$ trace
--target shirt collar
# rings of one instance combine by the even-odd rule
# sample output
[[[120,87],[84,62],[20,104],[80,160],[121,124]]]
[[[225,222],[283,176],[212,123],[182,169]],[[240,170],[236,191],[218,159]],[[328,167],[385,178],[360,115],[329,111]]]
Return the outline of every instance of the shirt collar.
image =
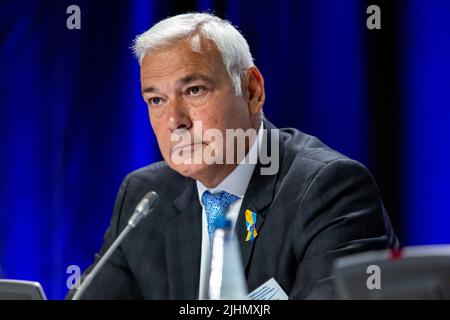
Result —
[[[196,181],[199,199],[199,200],[202,205],[202,195],[207,190],[212,193],[215,193],[221,191],[225,191],[242,199],[244,196],[255,168],[258,157],[258,150],[262,143],[263,135],[263,122],[262,120],[259,129],[256,143],[254,143],[245,157],[239,164],[219,185],[214,188],[208,188],[199,181]],[[250,163],[249,159],[254,160]]]

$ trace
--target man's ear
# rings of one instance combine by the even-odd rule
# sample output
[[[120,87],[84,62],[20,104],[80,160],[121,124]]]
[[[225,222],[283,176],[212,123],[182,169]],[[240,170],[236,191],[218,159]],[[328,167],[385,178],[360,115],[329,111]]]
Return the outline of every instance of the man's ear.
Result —
[[[264,104],[265,99],[264,80],[262,75],[259,70],[256,66],[252,66],[252,67],[245,69],[245,79],[244,84],[245,84],[243,89],[247,91],[244,94],[248,95],[249,110],[252,114],[256,114],[260,112]]]

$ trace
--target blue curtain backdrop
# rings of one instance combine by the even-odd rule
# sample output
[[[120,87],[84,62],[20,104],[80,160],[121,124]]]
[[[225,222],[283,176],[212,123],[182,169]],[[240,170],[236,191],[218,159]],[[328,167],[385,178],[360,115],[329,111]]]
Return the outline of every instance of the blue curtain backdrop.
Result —
[[[7,0],[0,4],[0,277],[41,281],[50,299],[62,299],[66,292],[67,266],[77,265],[84,269],[91,263],[109,223],[117,190],[124,176],[132,170],[161,159],[139,88],[139,68],[129,49],[134,37],[162,18],[187,11],[212,11],[236,24],[248,40],[257,64],[265,77],[267,89],[266,116],[279,127],[291,126],[318,136],[332,147],[362,162],[373,171],[394,221],[403,245],[441,243],[450,243],[450,34],[450,1],[296,1],[139,1],[32,1],[22,2]],[[382,11],[382,30],[366,30],[366,7],[371,4],[379,4]],[[75,3],[81,8],[81,30],[68,30],[66,8]]]
[[[402,120],[401,125],[401,145],[399,149],[403,157],[403,184],[402,213],[404,220],[405,239],[412,244],[450,242],[450,18],[450,1],[440,0],[426,4],[419,1],[412,1],[404,10],[404,22],[401,26],[403,55],[399,57],[399,72],[402,76],[401,95],[402,99],[401,108]]]

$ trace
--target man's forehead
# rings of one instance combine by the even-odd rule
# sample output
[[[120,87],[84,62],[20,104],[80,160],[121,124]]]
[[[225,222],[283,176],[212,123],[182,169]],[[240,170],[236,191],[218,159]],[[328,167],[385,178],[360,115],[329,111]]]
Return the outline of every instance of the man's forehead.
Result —
[[[185,41],[179,41],[170,47],[156,50],[145,55],[141,65],[141,77],[143,92],[154,91],[145,89],[147,88],[159,85],[161,83],[154,83],[162,80],[170,82],[174,84],[185,84],[197,80],[206,81],[212,83],[217,82],[217,79],[221,77],[222,73],[226,73],[226,69],[223,63],[222,58],[214,48],[207,48],[203,47],[200,52],[191,48],[189,44]]]
[[[166,45],[157,49],[153,49],[144,56],[141,66],[155,59],[160,59],[171,55],[178,57],[182,60],[196,60],[221,58],[219,50],[214,42],[202,36],[197,35],[193,35]]]
[[[218,70],[216,66],[211,64],[206,64],[196,63],[193,61],[187,61],[183,63],[169,61],[166,66],[162,65],[158,65],[154,67],[149,65],[141,67],[141,81],[145,84],[158,83],[160,84],[164,82],[183,85],[184,84],[198,80],[201,81],[213,82],[217,79],[221,77],[221,70]]]
[[[196,72],[192,73],[190,73],[183,76],[174,80],[174,84],[176,85],[180,85],[181,86],[189,84],[196,81],[201,81],[205,82],[209,84],[213,84],[217,81],[212,76],[205,74],[203,74]],[[147,93],[158,92],[159,90],[156,86],[150,85],[143,81],[142,86],[142,91],[143,93]]]

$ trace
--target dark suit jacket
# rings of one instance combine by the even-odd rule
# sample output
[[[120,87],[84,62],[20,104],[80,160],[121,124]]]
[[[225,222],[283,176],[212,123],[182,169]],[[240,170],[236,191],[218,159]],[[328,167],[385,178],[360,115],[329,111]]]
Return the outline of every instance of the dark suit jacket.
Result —
[[[277,175],[260,175],[260,162],[256,167],[243,201],[236,227],[250,292],[274,276],[291,299],[320,299],[336,298],[330,271],[333,261],[338,257],[358,252],[396,246],[397,242],[373,178],[363,165],[329,148],[316,138],[294,129],[280,129],[280,166]],[[105,235],[100,255],[104,253],[125,226],[136,205],[148,191],[153,190],[159,194],[160,199],[152,214],[133,230],[95,278],[83,296],[84,299],[198,299],[201,250],[201,206],[199,202],[195,181],[182,176],[168,167],[165,162],[158,162],[131,173],[124,180],[119,191],[110,225]],[[244,213],[247,208],[258,214],[256,227],[259,234],[254,241],[245,242],[246,230]],[[269,122],[265,120],[265,129],[276,129]],[[68,298],[74,293],[69,291]]]

